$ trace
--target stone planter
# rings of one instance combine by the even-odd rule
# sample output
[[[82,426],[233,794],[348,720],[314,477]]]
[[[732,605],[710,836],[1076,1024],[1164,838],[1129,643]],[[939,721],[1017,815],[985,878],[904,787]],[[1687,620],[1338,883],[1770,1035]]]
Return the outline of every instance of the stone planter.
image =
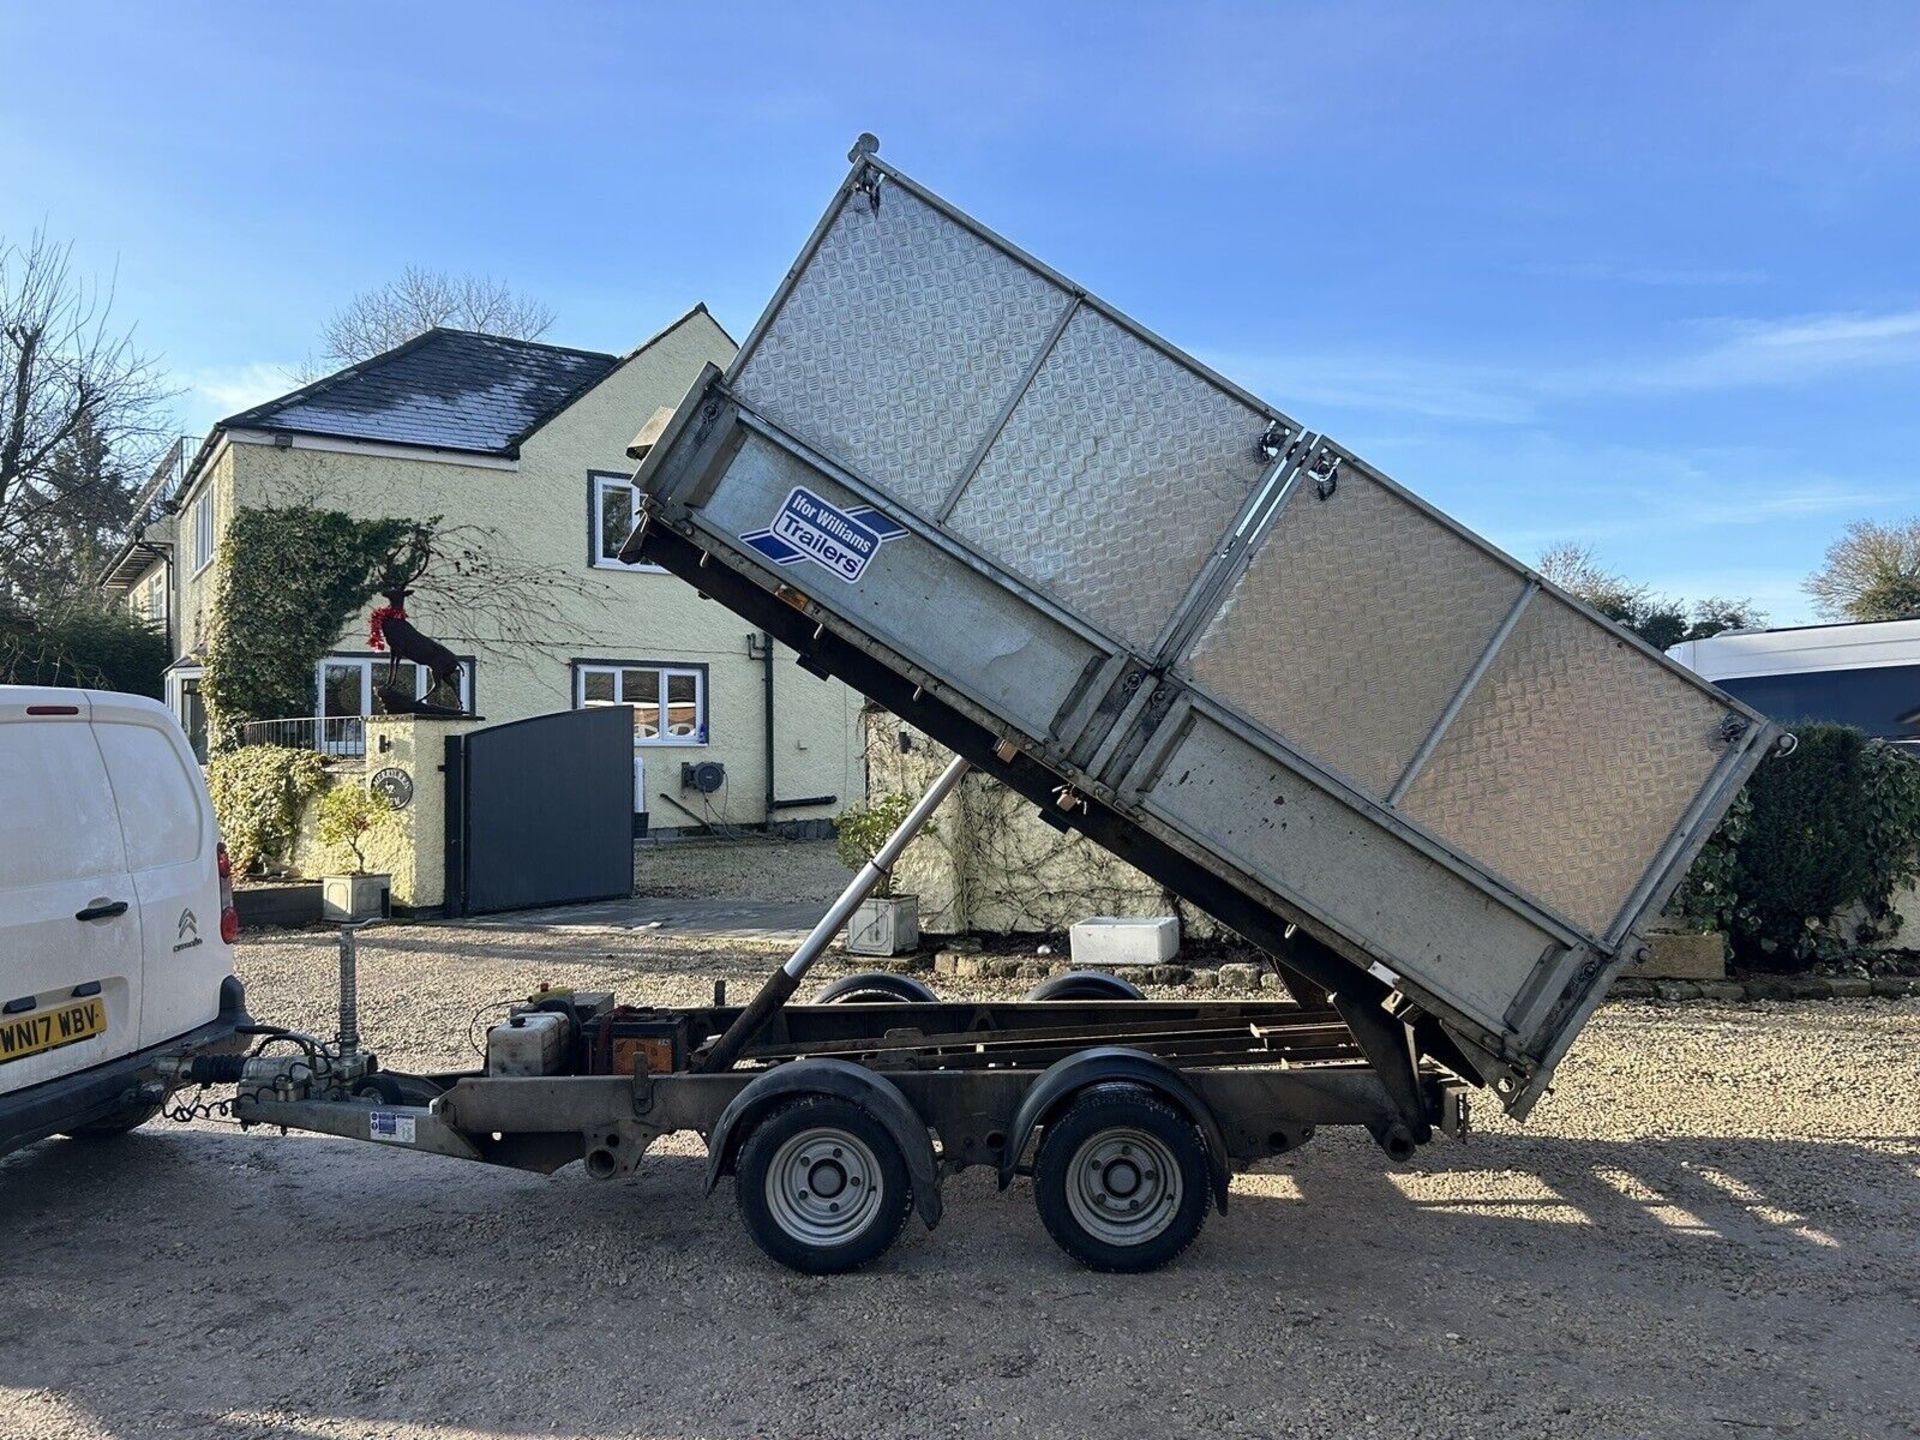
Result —
[[[1650,957],[1644,964],[1629,972],[1644,980],[1716,981],[1725,979],[1725,941],[1720,933],[1694,934],[1671,932],[1656,932],[1649,936]]]
[[[391,876],[383,874],[324,876],[321,883],[322,919],[333,922],[344,922],[387,917],[391,912]]]
[[[889,956],[916,949],[919,943],[918,898],[912,894],[864,900],[853,912],[846,931],[846,948],[850,953],[873,956]]]

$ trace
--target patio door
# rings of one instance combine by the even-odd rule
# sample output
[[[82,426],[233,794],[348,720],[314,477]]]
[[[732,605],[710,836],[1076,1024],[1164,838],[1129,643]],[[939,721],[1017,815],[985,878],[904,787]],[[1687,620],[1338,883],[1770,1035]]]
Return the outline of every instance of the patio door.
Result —
[[[316,668],[318,734],[315,747],[328,755],[357,756],[364,753],[364,717],[380,712],[375,702],[375,685],[384,682],[390,660],[385,656],[335,655],[322,660]],[[471,710],[474,660],[462,656],[458,686],[438,684],[430,672],[406,660],[398,663],[398,687],[415,698],[463,710]]]
[[[371,710],[371,663],[363,660],[330,658],[320,662],[318,669],[318,722],[315,748],[324,754],[339,757],[364,755],[364,718]]]
[[[206,712],[201,690],[204,668],[182,666],[167,672],[165,679],[166,703],[188,738],[191,750],[197,760],[204,765],[208,757]]]

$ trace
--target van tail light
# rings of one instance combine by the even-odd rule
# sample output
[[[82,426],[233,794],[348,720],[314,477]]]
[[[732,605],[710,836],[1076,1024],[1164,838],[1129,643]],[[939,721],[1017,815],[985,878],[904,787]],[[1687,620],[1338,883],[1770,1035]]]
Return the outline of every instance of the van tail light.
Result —
[[[221,907],[220,922],[220,934],[223,942],[230,944],[236,940],[240,929],[239,919],[235,905],[231,862],[227,848],[223,841],[218,844],[216,853]]]

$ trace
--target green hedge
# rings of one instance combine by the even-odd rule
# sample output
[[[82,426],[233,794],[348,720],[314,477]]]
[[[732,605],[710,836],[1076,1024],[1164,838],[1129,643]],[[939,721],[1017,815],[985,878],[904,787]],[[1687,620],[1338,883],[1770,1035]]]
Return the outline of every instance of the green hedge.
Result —
[[[79,605],[57,614],[35,615],[11,609],[0,610],[0,683],[66,686],[111,690],[160,698],[163,692],[162,672],[169,660],[166,636],[120,607]]]
[[[327,784],[324,758],[315,751],[275,746],[246,746],[215,755],[206,768],[207,783],[221,832],[237,874],[289,861],[302,809]]]
[[[1852,727],[1820,724],[1797,727],[1798,747],[1790,756],[1769,759],[1759,768],[1695,863],[1676,899],[1676,909],[1703,928],[1725,930],[1737,960],[1754,969],[1794,970],[1854,955],[1868,944],[1893,938],[1901,921],[1890,909],[1894,896],[1920,873],[1920,762]]]

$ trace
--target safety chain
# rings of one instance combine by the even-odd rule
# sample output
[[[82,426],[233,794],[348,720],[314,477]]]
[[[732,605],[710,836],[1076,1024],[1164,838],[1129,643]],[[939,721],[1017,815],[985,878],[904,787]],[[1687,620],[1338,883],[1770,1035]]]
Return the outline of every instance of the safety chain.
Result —
[[[188,1123],[195,1120],[222,1120],[234,1123],[232,1115],[235,1097],[231,1095],[223,1099],[212,1101],[195,1100],[178,1102],[167,1106],[163,1112],[167,1119],[180,1123]],[[207,1087],[202,1087],[196,1094],[205,1094]]]

